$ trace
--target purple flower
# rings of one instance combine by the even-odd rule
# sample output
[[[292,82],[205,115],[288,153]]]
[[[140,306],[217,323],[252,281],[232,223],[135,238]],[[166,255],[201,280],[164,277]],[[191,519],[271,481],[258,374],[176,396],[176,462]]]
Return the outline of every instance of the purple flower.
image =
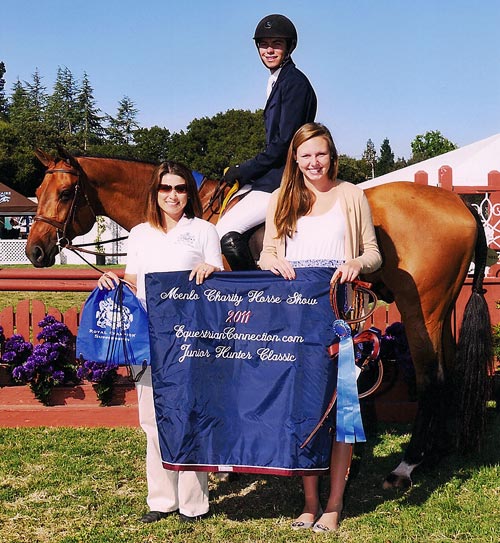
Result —
[[[102,382],[103,380],[107,379],[111,376],[115,376],[118,363],[110,362],[84,361],[77,372],[80,378],[85,378],[91,382],[96,383]]]
[[[37,340],[43,340],[47,342],[59,342],[66,346],[71,344],[73,337],[66,325],[58,321],[51,315],[47,315],[43,320],[38,323],[38,326],[42,329],[37,336]]]
[[[74,339],[67,326],[57,320],[52,316],[48,315],[37,324],[42,328],[37,338],[42,342],[34,346],[19,335],[13,335],[5,344],[3,360],[9,364],[14,379],[29,384],[38,399],[47,405],[52,387],[56,384],[60,384],[76,379],[76,367],[73,347]]]
[[[64,382],[65,376],[64,371],[60,370],[59,370],[52,372],[52,377],[54,380],[54,382],[58,384]]]

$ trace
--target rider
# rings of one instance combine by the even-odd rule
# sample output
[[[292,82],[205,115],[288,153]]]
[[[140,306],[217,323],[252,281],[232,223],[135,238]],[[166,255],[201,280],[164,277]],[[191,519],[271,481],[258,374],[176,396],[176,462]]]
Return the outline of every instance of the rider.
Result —
[[[238,180],[242,192],[248,192],[245,197],[230,209],[219,221],[216,227],[221,239],[222,251],[232,270],[256,269],[256,264],[248,245],[248,232],[265,221],[266,212],[271,193],[280,185],[290,141],[297,129],[305,123],[314,121],[317,107],[316,95],[306,76],[296,68],[291,55],[297,44],[297,32],[295,26],[287,17],[277,14],[265,16],[258,24],[253,38],[262,62],[271,71],[267,87],[267,100],[264,111],[264,118],[266,134],[266,148],[256,156],[238,165],[231,166],[222,178],[230,186]]]

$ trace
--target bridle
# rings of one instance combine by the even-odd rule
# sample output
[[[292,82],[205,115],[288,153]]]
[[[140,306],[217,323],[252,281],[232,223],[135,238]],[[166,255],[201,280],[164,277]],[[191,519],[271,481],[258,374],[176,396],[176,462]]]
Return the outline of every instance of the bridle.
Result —
[[[74,220],[77,207],[77,203],[80,191],[84,198],[86,206],[90,209],[94,217],[97,218],[97,217],[84,190],[80,172],[71,168],[54,168],[46,170],[45,174],[64,173],[76,177],[76,183],[74,189],[73,196],[68,211],[64,220],[60,221],[37,214],[34,218],[34,222],[43,222],[51,226],[56,229],[57,237],[57,244],[60,249],[70,246],[70,240],[68,236],[68,229],[70,225]]]
[[[56,229],[57,239],[57,245],[60,250],[65,248],[74,252],[88,264],[94,267],[91,263],[86,260],[79,252],[83,252],[88,254],[110,256],[125,256],[127,253],[104,253],[90,250],[83,248],[86,246],[94,246],[96,243],[90,243],[77,245],[73,245],[68,236],[68,229],[70,224],[74,221],[77,208],[78,199],[80,194],[84,197],[85,207],[89,208],[95,220],[97,220],[97,216],[86,194],[82,180],[81,172],[72,168],[53,168],[46,170],[45,174],[63,173],[76,177],[76,182],[72,199],[68,211],[64,220],[60,221],[40,215],[34,216],[34,222],[43,222],[51,226]],[[125,236],[100,242],[101,244],[110,243],[126,239],[129,236]]]

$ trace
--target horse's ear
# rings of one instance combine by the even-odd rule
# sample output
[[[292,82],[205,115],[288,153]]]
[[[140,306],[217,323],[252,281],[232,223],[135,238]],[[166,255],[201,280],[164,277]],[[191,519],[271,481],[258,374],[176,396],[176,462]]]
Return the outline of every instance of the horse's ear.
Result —
[[[77,170],[79,170],[80,166],[78,162],[66,149],[59,145],[57,145],[57,149],[60,157],[61,158],[69,162],[70,165]]]
[[[39,160],[45,167],[49,167],[49,165],[54,163],[55,159],[46,153],[42,150],[42,149],[38,148],[34,151],[35,155]]]

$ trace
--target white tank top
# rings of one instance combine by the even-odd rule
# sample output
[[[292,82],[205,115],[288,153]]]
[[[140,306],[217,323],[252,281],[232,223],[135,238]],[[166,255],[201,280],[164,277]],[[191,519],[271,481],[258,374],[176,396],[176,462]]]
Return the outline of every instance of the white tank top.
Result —
[[[341,209],[340,202],[338,201],[324,214],[316,216],[302,216],[297,222],[296,232],[292,238],[286,237],[286,257],[294,267],[337,267],[345,261],[345,247],[346,221]]]

